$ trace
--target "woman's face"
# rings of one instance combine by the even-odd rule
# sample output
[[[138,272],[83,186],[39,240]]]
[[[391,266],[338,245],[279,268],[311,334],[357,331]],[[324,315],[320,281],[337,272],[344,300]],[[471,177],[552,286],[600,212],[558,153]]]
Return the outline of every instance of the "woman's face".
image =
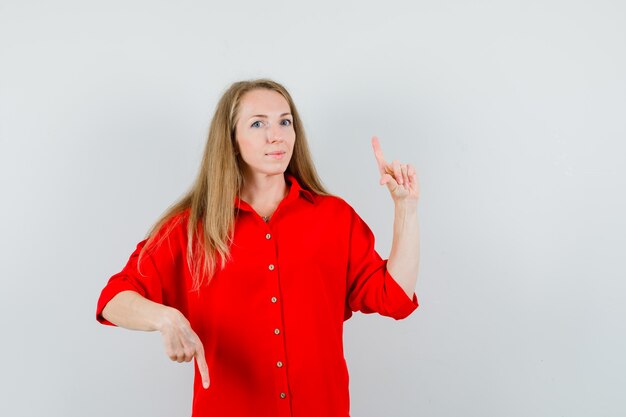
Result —
[[[238,117],[236,122],[235,135],[241,156],[245,163],[246,174],[257,174],[274,175],[284,173],[291,158],[295,139],[295,133],[293,125],[293,120],[287,100],[278,92],[266,89],[255,89],[244,94],[241,98]]]

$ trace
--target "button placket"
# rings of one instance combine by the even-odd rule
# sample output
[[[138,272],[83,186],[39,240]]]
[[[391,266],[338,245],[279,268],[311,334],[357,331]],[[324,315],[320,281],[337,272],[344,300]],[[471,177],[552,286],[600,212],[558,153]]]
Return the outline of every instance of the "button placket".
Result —
[[[281,330],[283,325],[282,318],[282,306],[278,302],[278,297],[280,294],[280,282],[277,268],[276,243],[271,232],[267,231],[264,236],[265,237],[265,241],[272,245],[270,252],[272,255],[273,260],[268,263],[268,270],[270,274],[270,281],[274,283],[275,293],[277,295],[271,296],[269,301],[276,306],[276,324],[277,324],[273,330],[275,336],[279,336],[277,339],[277,356],[275,364],[277,370],[283,371],[276,375],[279,379],[278,387],[283,389],[279,393],[280,398],[283,399],[287,398],[288,382],[286,372],[281,370],[286,369],[284,360],[278,360],[285,357],[285,345],[284,336]],[[267,228],[269,230],[269,223]]]

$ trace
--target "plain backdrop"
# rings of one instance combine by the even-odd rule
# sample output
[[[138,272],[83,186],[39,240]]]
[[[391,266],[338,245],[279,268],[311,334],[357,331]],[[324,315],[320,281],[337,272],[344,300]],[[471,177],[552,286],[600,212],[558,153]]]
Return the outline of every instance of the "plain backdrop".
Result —
[[[196,174],[216,101],[232,81],[269,76],[288,87],[302,115],[316,164],[326,187],[351,203],[374,231],[380,256],[389,257],[394,206],[379,176],[369,140],[378,134],[386,158],[415,164],[422,188],[419,211],[423,252],[417,290],[420,307],[404,321],[357,313],[344,325],[353,417],[626,416],[626,316],[625,295],[626,203],[626,4],[621,1],[510,0],[496,1],[232,1],[0,1],[0,361],[0,416],[189,416],[191,408],[193,363],[176,364],[166,357],[159,334],[103,326],[95,321],[96,300],[109,277],[120,270],[154,221],[187,189]]]

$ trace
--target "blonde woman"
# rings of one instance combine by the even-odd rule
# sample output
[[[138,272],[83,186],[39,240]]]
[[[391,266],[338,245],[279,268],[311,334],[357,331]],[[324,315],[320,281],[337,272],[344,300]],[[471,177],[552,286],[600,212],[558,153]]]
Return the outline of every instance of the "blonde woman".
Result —
[[[415,170],[411,165],[385,162],[376,136],[371,141],[381,177],[380,184],[387,184],[395,209],[392,250],[387,260],[376,253],[372,231],[346,201],[325,191],[314,167],[300,117],[291,96],[283,86],[267,78],[233,83],[220,99],[213,117],[198,176],[187,194],[166,211],[132,253],[123,269],[109,279],[97,302],[97,321],[130,329],[161,332],[167,356],[178,362],[195,360],[193,417],[223,416],[236,417],[349,417],[349,377],[343,350],[343,323],[356,311],[381,314],[399,320],[411,314],[419,305],[414,290],[418,273],[419,251],[417,208],[419,192]]]

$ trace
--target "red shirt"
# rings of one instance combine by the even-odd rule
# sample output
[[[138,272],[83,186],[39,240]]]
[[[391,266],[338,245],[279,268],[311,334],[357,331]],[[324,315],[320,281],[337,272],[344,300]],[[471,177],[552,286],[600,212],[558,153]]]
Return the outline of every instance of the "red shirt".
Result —
[[[383,260],[374,248],[374,237],[370,229],[349,204],[339,197],[318,195],[302,188],[292,175],[284,174],[290,189],[267,223],[243,200],[236,198],[234,204],[239,208],[231,251],[233,259],[199,292],[190,291],[192,280],[186,260],[188,210],[178,215],[184,217],[155,252],[142,256],[141,276],[137,269],[137,257],[146,240],[139,242],[124,268],[109,279],[98,300],[96,318],[103,324],[114,325],[102,317],[101,313],[107,302],[120,291],[132,290],[153,301],[176,308],[184,314],[203,343],[210,376],[210,387],[204,390],[197,366],[195,366],[193,417],[349,417],[349,377],[343,350],[343,323],[356,311],[381,314],[399,320],[411,314],[418,306],[416,294],[410,298],[387,271],[387,259]]]

